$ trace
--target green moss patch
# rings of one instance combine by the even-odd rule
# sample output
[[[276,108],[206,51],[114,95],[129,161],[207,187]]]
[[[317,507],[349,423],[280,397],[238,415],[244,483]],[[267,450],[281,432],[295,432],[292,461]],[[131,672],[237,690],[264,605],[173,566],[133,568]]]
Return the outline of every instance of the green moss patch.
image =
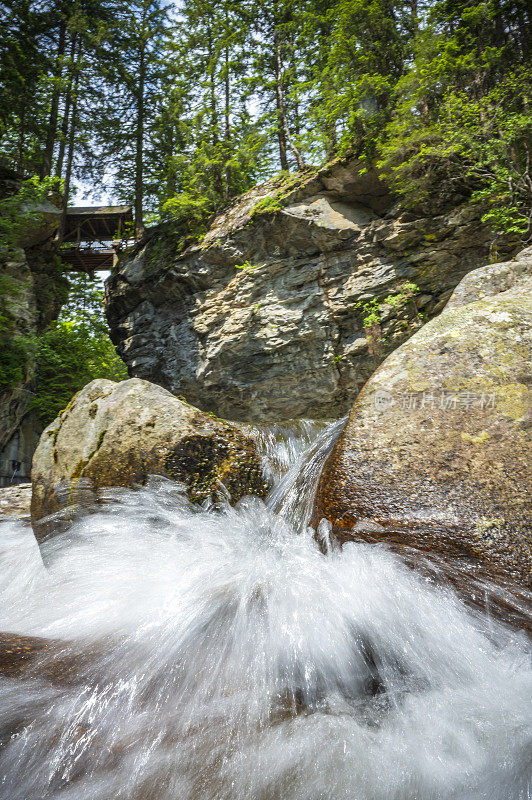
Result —
[[[269,488],[263,476],[259,460],[253,451],[240,442],[233,442],[215,434],[203,435],[195,435],[185,436],[165,459],[164,468],[169,477],[185,484],[189,498],[193,503],[201,503],[208,499],[222,499],[228,492],[232,503],[236,502],[245,495],[253,494],[264,498]]]

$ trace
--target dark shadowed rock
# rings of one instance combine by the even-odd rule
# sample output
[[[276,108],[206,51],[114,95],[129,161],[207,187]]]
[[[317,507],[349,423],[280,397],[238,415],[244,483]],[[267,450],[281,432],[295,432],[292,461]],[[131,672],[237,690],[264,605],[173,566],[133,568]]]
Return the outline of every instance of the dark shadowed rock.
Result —
[[[189,498],[196,503],[211,498],[227,497],[233,503],[246,494],[264,495],[267,490],[259,458],[252,442],[234,426],[197,410],[160,387],[138,379],[132,379],[118,383],[98,379],[87,385],[44,432],[34,457],[32,472],[33,493],[31,507],[32,520],[38,540],[46,534],[49,526],[37,524],[39,520],[70,505],[91,505],[95,500],[101,487],[142,485],[150,474],[163,475],[184,484]]]
[[[362,538],[419,550],[470,565],[479,573],[505,586],[530,589],[532,572],[531,491],[531,436],[532,258],[525,254],[518,260],[481,269],[467,276],[456,291],[446,310],[387,358],[356,399],[346,426],[324,466],[317,495],[316,519],[326,518],[333,524],[333,533],[342,541]]]

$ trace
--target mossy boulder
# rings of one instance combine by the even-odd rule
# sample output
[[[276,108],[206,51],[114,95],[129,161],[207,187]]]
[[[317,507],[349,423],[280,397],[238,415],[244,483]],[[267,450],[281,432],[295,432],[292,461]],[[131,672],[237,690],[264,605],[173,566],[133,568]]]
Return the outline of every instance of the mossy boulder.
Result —
[[[333,534],[342,541],[361,539],[385,542],[406,552],[408,548],[441,557],[441,561],[466,571],[473,582],[477,576],[495,581],[496,585],[521,590],[531,587],[532,561],[532,539],[530,510],[531,484],[531,429],[532,260],[527,257],[508,265],[492,265],[469,274],[455,292],[447,308],[386,359],[358,396],[345,428],[327,460],[320,479],[315,510],[316,521],[324,517],[332,523]]]
[[[32,472],[33,490],[31,512],[37,539],[49,534],[50,526],[38,522],[69,505],[93,503],[102,487],[143,485],[150,474],[162,475],[184,484],[190,501],[200,503],[207,499],[226,497],[232,504],[248,493],[263,497],[268,489],[254,445],[236,426],[199,411],[160,387],[140,379],[132,379],[117,383],[105,379],[90,382],[43,433],[34,457]]]

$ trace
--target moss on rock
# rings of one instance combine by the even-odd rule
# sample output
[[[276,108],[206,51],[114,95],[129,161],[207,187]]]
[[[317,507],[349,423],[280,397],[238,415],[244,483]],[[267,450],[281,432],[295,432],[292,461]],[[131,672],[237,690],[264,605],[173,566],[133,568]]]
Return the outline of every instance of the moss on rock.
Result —
[[[130,487],[144,484],[150,474],[166,476],[183,484],[190,500],[195,503],[225,498],[234,503],[248,493],[264,497],[268,489],[254,445],[237,427],[199,411],[156,385],[136,378],[116,384],[105,380],[93,381],[78,394],[73,402],[43,434],[34,458],[32,516],[37,537],[42,538],[48,530],[38,523],[44,517],[79,500],[81,490],[85,502],[94,502],[101,488],[116,486]]]
[[[326,463],[319,483],[315,519],[328,518],[339,540],[363,538],[364,525],[378,523],[380,533],[371,535],[407,553],[411,547],[471,569],[471,575],[482,576],[518,592],[532,587],[531,479],[531,393],[532,301],[529,286],[520,285],[478,301],[469,294],[465,305],[452,305],[391,354],[365,386],[355,402],[347,424]],[[461,587],[472,594],[473,583]]]

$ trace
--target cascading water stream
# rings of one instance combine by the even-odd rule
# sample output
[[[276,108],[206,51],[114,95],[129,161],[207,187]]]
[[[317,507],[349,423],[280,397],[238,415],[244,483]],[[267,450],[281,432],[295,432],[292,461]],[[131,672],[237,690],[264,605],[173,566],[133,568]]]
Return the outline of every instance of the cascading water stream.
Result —
[[[529,800],[531,795],[532,677],[529,648],[523,636],[467,609],[449,588],[439,587],[412,571],[382,546],[352,543],[323,555],[307,525],[319,469],[342,423],[324,431],[315,426],[257,432],[276,485],[267,503],[245,498],[236,508],[194,508],[175,484],[154,478],[143,491],[110,490],[101,509],[45,544],[46,570],[30,531],[18,522],[0,525],[0,630],[70,642],[76,668],[68,680],[0,678],[0,800],[465,800]]]

